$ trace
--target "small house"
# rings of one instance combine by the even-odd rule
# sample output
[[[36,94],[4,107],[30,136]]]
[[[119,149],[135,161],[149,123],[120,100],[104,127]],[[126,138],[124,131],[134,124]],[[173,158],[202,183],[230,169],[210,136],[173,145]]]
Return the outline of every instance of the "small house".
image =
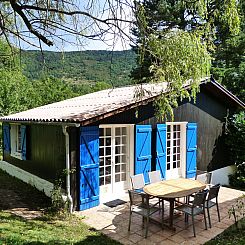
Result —
[[[143,173],[147,183],[148,180],[148,172],[159,168],[163,178],[168,179],[182,177],[190,178],[195,176],[197,169],[203,171],[217,169],[229,165],[226,148],[222,138],[227,118],[229,114],[245,108],[245,104],[214,80],[207,79],[202,81],[196,102],[184,100],[174,110],[174,122],[161,122],[155,116],[154,101],[164,89],[163,84],[142,86],[152,93],[146,93],[139,101],[134,98],[136,86],[131,86],[105,90],[50,104],[7,116],[0,119],[3,123],[3,160],[0,164],[1,168],[22,179],[37,186],[46,193],[51,193],[47,190],[65,171],[64,186],[73,209],[82,210],[96,206],[100,203],[112,200],[117,198],[130,188],[130,175]]]

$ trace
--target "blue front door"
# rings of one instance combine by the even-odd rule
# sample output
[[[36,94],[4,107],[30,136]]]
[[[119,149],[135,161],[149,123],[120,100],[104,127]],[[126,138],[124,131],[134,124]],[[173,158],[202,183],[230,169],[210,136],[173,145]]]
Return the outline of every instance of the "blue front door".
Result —
[[[83,210],[99,205],[99,128],[96,126],[92,126],[88,127],[81,127],[80,130],[80,210]]]

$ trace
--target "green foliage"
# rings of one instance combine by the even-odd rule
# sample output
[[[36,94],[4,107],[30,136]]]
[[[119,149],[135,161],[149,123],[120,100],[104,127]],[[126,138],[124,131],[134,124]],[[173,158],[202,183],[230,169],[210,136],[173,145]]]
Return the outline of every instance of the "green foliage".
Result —
[[[33,91],[35,95],[35,100],[33,104],[31,105],[34,107],[59,101],[74,97],[78,95],[72,91],[72,87],[68,83],[56,78],[50,77],[46,77],[48,78],[43,78],[40,80],[34,80],[32,81]]]
[[[138,66],[132,73],[132,77],[140,83],[145,82],[166,82],[168,90],[167,96],[163,95],[158,103],[159,112],[158,115],[165,118],[169,115],[173,120],[173,113],[172,108],[176,107],[179,101],[186,97],[195,97],[200,80],[205,76],[209,76],[211,59],[217,43],[222,43],[224,38],[230,35],[238,35],[240,28],[240,18],[239,18],[237,1],[233,0],[221,1],[209,1],[204,0],[200,1],[189,1],[181,0],[177,1],[159,0],[136,1],[136,20],[133,32],[137,39],[138,47],[134,49],[138,55]],[[183,90],[183,86],[188,80],[191,88],[190,94]]]
[[[127,51],[117,51],[113,52],[105,51],[91,51],[57,52],[52,52],[44,51],[43,54],[39,51],[22,51],[22,59],[24,74],[31,79],[39,79],[43,76],[50,76],[64,80],[72,83],[81,84],[85,84],[99,82],[105,82],[111,86],[123,86],[132,82],[129,76],[132,67],[135,66],[135,54],[129,50]]]
[[[228,142],[226,142],[229,147],[230,151],[230,159],[231,163],[235,163],[237,167],[235,174],[230,176],[230,183],[232,186],[239,187],[245,189],[245,161],[244,163],[245,157],[245,112],[243,111],[238,114],[233,115],[229,120],[228,128],[227,141]]]
[[[245,53],[245,5],[244,1],[239,1],[239,13],[241,18],[240,25],[240,30],[239,34],[235,36],[233,35],[229,35],[225,34],[222,41],[218,43],[216,52],[214,58],[212,72],[214,74],[214,78],[222,84],[229,90],[239,98],[243,101],[245,100],[245,86],[244,82],[245,70],[245,61],[244,57]]]
[[[228,211],[229,215],[229,219],[232,215],[233,217],[234,218],[236,227],[238,228],[239,223],[239,219],[244,218],[245,216],[245,195],[242,195],[242,196],[238,198],[234,206],[233,204],[232,206]],[[245,228],[244,224],[241,221],[242,228]],[[243,167],[245,167],[244,165]]]

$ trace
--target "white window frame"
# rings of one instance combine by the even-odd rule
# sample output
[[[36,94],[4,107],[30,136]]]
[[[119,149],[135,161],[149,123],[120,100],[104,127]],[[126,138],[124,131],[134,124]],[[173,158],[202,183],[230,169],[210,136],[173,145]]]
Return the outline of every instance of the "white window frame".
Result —
[[[99,125],[99,128],[103,128],[120,127],[127,127],[128,134],[127,145],[127,150],[128,154],[127,155],[127,159],[126,159],[128,163],[127,168],[126,184],[125,189],[125,195],[126,191],[130,188],[130,176],[133,175],[134,171],[134,126],[136,125],[132,124],[103,124]],[[101,201],[105,201],[103,197],[101,195],[100,197]],[[114,196],[110,198],[113,199],[116,197]],[[114,144],[113,140],[112,143],[113,144]]]
[[[19,132],[21,135],[21,124],[11,124],[10,127],[10,137],[11,147],[11,151],[10,155],[15,158],[22,160],[22,154],[21,150],[19,151],[18,152],[19,145],[19,143],[21,148],[21,142],[19,142]]]
[[[180,150],[181,168],[181,177],[185,178],[186,176],[186,144],[186,129],[188,122],[184,122],[186,121],[182,122],[166,122],[166,126],[171,125],[180,125],[180,130],[181,134],[180,139]]]

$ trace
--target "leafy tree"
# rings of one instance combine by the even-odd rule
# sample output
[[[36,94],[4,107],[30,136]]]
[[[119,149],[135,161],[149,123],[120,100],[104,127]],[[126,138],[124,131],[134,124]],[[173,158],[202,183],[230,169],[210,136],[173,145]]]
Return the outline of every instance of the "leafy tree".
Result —
[[[33,103],[32,99],[33,89],[31,85],[27,79],[23,75],[18,64],[16,56],[18,53],[16,49],[10,47],[7,43],[0,39],[0,114],[5,115],[29,108]],[[14,52],[15,55],[13,55],[13,50]]]
[[[235,36],[230,35],[225,38],[222,42],[218,43],[216,52],[214,58],[215,58],[213,62],[212,72],[217,80],[228,88],[228,89],[242,100],[245,101],[245,86],[244,82],[245,70],[245,61],[244,57],[245,53],[245,5],[244,1],[239,1],[239,7],[241,19],[240,26],[240,31],[239,35]]]
[[[235,35],[239,32],[240,22],[238,11],[237,1],[233,0],[221,1],[216,0],[194,1],[181,0],[177,1],[167,0],[146,0],[142,2],[137,0],[135,11],[136,15],[135,29],[133,31],[136,37],[138,44],[135,49],[138,54],[138,61],[139,65],[132,74],[133,77],[141,82],[165,82],[168,93],[163,95],[158,102],[159,115],[165,117],[169,115],[173,118],[172,108],[177,106],[179,99],[194,97],[198,89],[201,77],[209,76],[212,53],[217,42],[223,42],[224,35]],[[183,85],[187,83],[187,79],[190,86],[190,91],[183,90]]]
[[[74,97],[76,95],[72,90],[71,86],[65,82],[59,79],[51,77],[47,77],[40,80],[34,80],[32,81],[32,85],[34,89],[35,99],[32,105],[32,107],[34,107],[52,103]]]
[[[245,189],[245,112],[243,111],[238,114],[233,115],[229,120],[228,128],[227,141],[230,151],[230,160],[232,164],[236,164],[237,168],[237,170],[234,175],[230,176],[230,184],[234,186],[241,187]]]

